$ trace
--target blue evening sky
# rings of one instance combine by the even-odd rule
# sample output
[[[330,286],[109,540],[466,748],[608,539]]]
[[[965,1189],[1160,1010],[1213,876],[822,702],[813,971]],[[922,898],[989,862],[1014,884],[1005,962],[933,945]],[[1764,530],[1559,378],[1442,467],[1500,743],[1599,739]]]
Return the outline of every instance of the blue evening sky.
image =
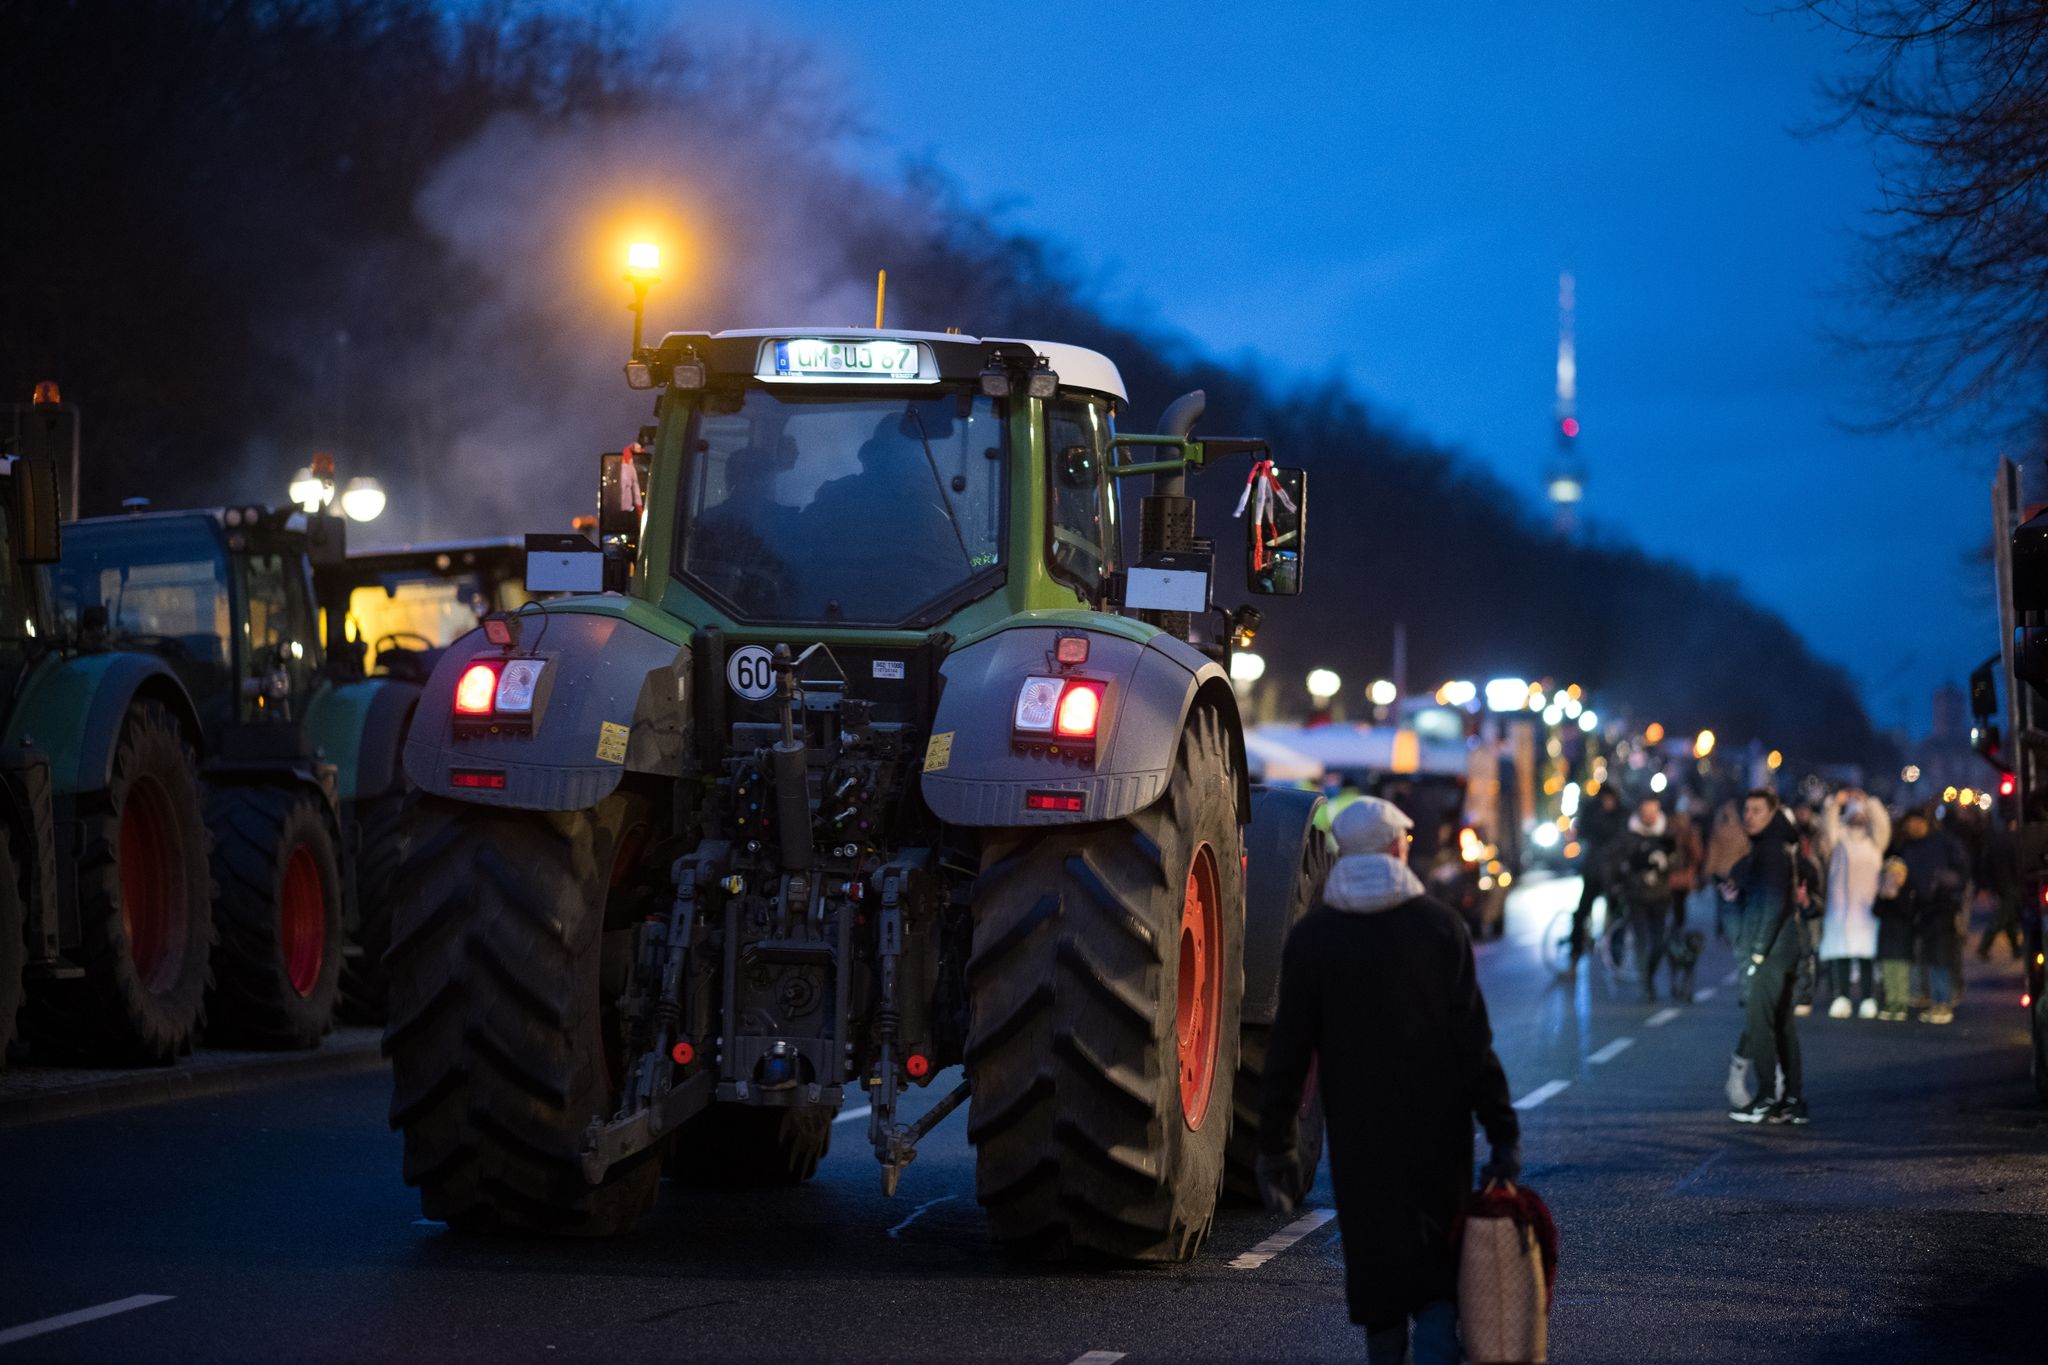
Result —
[[[1877,722],[1924,730],[1930,689],[1996,648],[1989,590],[1968,557],[1986,538],[1992,448],[1925,436],[1853,434],[1842,423],[1870,415],[1870,374],[1833,349],[1822,328],[1855,325],[1856,229],[1877,195],[1871,148],[1857,133],[1794,137],[1819,114],[1815,79],[1850,69],[1841,38],[1806,19],[1719,0],[1481,5],[1352,3],[966,6],[900,1],[892,6],[796,3],[749,11],[685,10],[685,30],[805,42],[868,125],[850,155],[879,177],[928,155],[1006,221],[1063,243],[1114,310],[1180,330],[1218,357],[1243,357],[1284,376],[1341,372],[1385,412],[1485,463],[1534,503],[1550,446],[1557,271],[1578,276],[1581,450],[1591,472],[1586,513],[1600,527],[1739,582],[1857,676]]]

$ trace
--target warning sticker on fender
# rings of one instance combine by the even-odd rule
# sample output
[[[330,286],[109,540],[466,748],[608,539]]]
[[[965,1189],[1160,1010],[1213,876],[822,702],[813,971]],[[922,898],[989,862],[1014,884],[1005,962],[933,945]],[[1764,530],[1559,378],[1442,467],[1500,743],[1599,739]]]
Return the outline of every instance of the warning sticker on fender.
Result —
[[[955,731],[934,734],[930,738],[922,770],[927,773],[944,770],[949,766]]]
[[[626,756],[629,731],[627,726],[612,722],[604,722],[601,726],[595,755],[601,761],[623,764]]]

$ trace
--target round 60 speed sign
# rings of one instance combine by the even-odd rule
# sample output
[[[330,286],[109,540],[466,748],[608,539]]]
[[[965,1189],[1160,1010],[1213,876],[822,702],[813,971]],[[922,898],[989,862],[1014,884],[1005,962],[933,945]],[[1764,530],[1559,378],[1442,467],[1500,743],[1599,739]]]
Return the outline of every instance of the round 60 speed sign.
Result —
[[[742,698],[755,701],[764,700],[774,694],[776,687],[772,653],[761,645],[745,645],[734,650],[728,658],[727,676],[731,689]]]

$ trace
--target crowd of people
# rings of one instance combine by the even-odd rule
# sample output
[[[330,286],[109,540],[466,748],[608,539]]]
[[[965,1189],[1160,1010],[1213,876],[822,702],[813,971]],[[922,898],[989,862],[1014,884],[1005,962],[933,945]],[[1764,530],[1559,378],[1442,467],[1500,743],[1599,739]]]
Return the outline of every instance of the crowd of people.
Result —
[[[1717,805],[1703,834],[1684,802],[1668,814],[1659,796],[1645,796],[1629,810],[1608,787],[1579,818],[1585,852],[1584,885],[1573,932],[1573,965],[1589,950],[1592,909],[1604,898],[1610,919],[1626,925],[1645,1002],[1656,999],[1658,971],[1668,968],[1671,999],[1692,999],[1691,972],[1706,934],[1689,926],[1697,918],[1735,949],[1745,1013],[1736,1071],[1777,1079],[1777,1088],[1744,1100],[1731,1078],[1732,1117],[1745,1122],[1806,1123],[1796,1019],[1823,1008],[1829,1018],[1949,1024],[1960,996],[1969,909],[1979,895],[1990,902],[1993,916],[1976,949],[1987,958],[2000,937],[2019,955],[2017,858],[2011,835],[1974,806],[1906,807],[1895,819],[1880,799],[1853,787],[1788,807],[1767,787]]]

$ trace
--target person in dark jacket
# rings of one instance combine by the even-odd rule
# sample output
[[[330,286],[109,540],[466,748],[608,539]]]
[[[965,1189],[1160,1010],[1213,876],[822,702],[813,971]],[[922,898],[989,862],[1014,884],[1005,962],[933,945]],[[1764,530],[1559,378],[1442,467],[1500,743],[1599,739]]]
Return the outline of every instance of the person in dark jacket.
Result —
[[[1583,848],[1581,897],[1573,918],[1571,960],[1574,969],[1586,952],[1590,939],[1590,920],[1595,899],[1606,898],[1610,918],[1621,910],[1614,900],[1619,858],[1629,816],[1614,785],[1603,785],[1590,806],[1582,807],[1575,826]]]
[[[1261,1119],[1260,1187],[1269,1207],[1290,1212],[1300,1176],[1296,1162],[1297,1116],[1312,1058],[1316,1063],[1345,1257],[1349,1316],[1367,1329],[1368,1359],[1378,1365],[1402,1361],[1414,1320],[1414,1365],[1456,1362],[1456,1266],[1450,1242],[1453,1225],[1473,1187],[1473,1125],[1476,1114],[1493,1148],[1483,1178],[1509,1181],[1519,1176],[1519,1126],[1478,983],[1469,933],[1456,911],[1430,898],[1405,860],[1409,818],[1388,802],[1367,797],[1341,811],[1331,825],[1340,851],[1319,904],[1292,930],[1284,950],[1279,1005],[1270,1038]]]
[[[1631,816],[1617,856],[1619,872],[1617,883],[1635,938],[1635,952],[1645,1003],[1655,1001],[1655,975],[1665,956],[1665,941],[1672,911],[1671,872],[1676,859],[1676,843],[1659,797],[1645,796]],[[1675,968],[1672,986],[1675,994],[1677,985]]]
[[[1967,899],[1971,867],[1968,853],[1956,838],[1933,824],[1924,808],[1906,811],[1900,823],[1900,840],[1895,854],[1908,868],[1907,886],[1913,895],[1916,955],[1925,966],[1932,1003],[1920,1018],[1927,1023],[1944,1024],[1952,1022],[1955,997],[1955,963],[1958,957],[1960,925]]]
[[[1750,853],[1734,869],[1722,893],[1741,907],[1736,936],[1737,961],[1747,975],[1744,1046],[1758,1079],[1758,1095],[1751,1103],[1730,1109],[1730,1117],[1738,1122],[1806,1124],[1808,1118],[1799,1045],[1795,1027],[1794,998],[1807,939],[1797,905],[1794,860],[1799,834],[1772,790],[1758,787],[1743,799],[1743,822],[1752,844]],[[1772,1082],[1782,1066],[1784,1081],[1783,1097],[1772,1098]]]

